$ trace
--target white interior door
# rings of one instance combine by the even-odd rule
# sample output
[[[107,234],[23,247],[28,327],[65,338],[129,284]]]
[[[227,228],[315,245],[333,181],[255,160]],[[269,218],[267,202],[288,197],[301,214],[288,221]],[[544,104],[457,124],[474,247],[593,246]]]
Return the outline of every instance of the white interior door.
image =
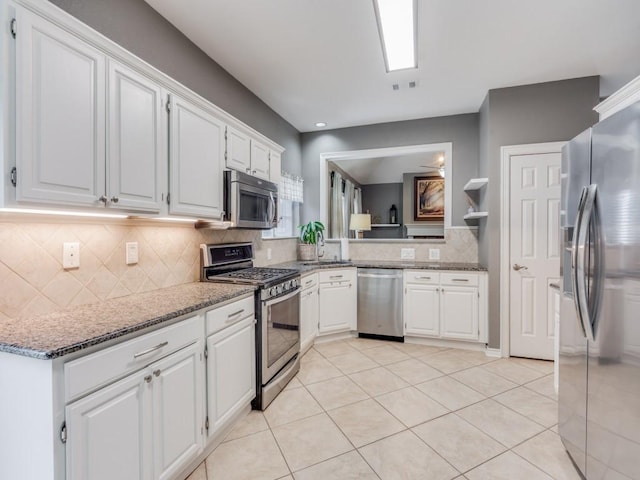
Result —
[[[559,226],[560,185],[560,168],[561,154],[553,153],[514,155],[510,157],[510,277],[510,355],[553,360],[554,333],[553,300],[548,283],[559,281],[560,257]]]

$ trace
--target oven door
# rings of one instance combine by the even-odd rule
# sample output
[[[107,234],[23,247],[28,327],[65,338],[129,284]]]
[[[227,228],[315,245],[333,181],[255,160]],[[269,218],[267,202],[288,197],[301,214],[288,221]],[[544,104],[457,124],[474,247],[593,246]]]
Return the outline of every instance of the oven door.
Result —
[[[266,385],[282,367],[286,365],[299,351],[300,346],[299,327],[299,308],[300,288],[285,295],[262,302],[262,384]]]

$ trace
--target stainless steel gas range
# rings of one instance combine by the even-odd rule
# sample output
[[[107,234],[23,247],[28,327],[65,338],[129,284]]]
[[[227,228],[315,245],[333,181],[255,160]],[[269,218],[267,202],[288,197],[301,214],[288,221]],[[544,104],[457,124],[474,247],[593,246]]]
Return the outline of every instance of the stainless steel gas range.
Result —
[[[255,295],[256,327],[256,398],[252,405],[254,409],[263,410],[267,407],[299,370],[299,352],[300,348],[299,321],[300,274],[297,270],[289,269],[253,267],[253,252],[251,243],[238,243],[234,244],[221,244],[201,245],[201,281],[222,282],[256,285],[258,288]]]

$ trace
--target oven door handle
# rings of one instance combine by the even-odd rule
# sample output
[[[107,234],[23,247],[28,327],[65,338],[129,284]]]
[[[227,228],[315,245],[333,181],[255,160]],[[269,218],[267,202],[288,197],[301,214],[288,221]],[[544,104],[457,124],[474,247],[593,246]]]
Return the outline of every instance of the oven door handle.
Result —
[[[265,307],[268,307],[272,305],[289,299],[297,295],[299,295],[300,291],[299,287],[285,295],[276,297],[271,299],[264,300]]]

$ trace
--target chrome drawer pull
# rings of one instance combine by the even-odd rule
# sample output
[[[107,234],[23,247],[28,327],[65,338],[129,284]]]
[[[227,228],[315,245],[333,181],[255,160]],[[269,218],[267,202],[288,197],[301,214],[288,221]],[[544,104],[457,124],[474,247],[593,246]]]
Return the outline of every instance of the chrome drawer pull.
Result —
[[[420,279],[431,280],[431,277],[419,276],[417,276],[416,279]]]
[[[168,345],[168,341],[165,341],[157,345],[146,350],[144,350],[133,355],[134,358],[138,358],[142,356],[144,356],[162,348]]]
[[[313,280],[309,280],[305,282],[305,285],[309,285],[313,283]]]
[[[238,311],[228,315],[227,320],[225,323],[230,323],[230,322],[235,320],[235,316],[236,317],[241,314],[246,310],[244,309],[242,309]]]
[[[466,279],[458,279],[454,278],[453,280],[452,278],[452,281],[459,282],[467,282],[470,280]]]
[[[343,278],[343,275],[332,275],[334,276],[330,276],[329,278],[334,279],[339,278]]]

